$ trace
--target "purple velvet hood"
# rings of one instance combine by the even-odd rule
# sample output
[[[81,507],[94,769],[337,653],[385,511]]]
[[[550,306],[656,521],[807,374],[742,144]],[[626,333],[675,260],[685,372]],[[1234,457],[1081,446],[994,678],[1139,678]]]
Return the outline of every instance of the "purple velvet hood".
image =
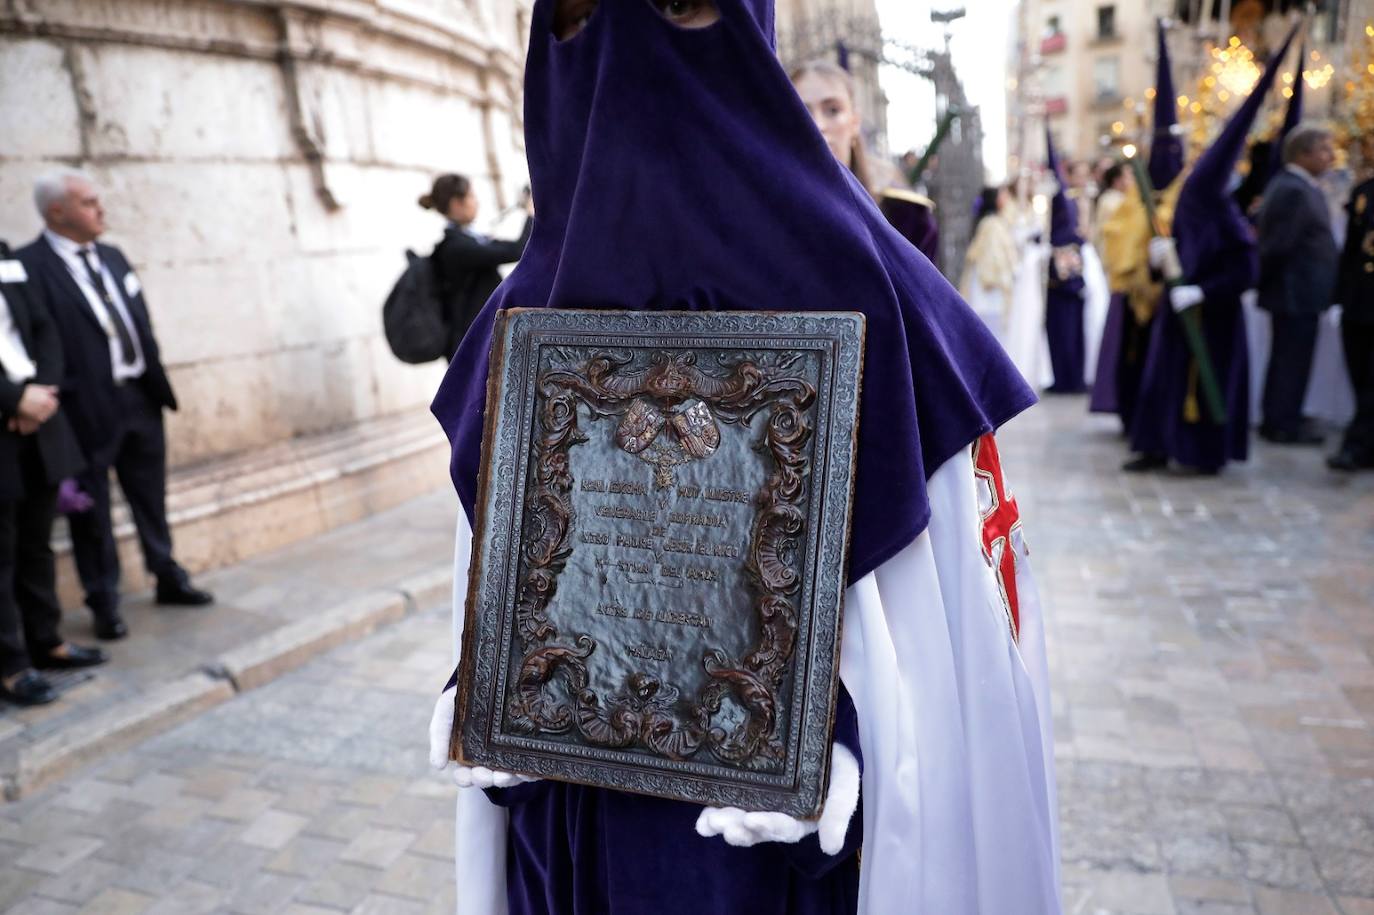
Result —
[[[579,34],[561,43],[551,35],[552,0],[538,0],[534,8],[525,84],[526,143],[537,215],[523,259],[476,318],[449,368],[432,408],[452,442],[452,476],[463,506],[472,519],[494,312],[507,307],[715,310],[859,310],[868,318],[851,549],[851,580],[863,576],[911,542],[929,522],[926,477],[954,454],[1034,402],[1034,396],[985,327],[938,272],[889,226],[865,191],[829,151],[773,53],[773,0],[717,0],[722,19],[704,30],[681,30],[663,19],[647,0],[604,0]]]
[[[1047,156],[1047,167],[1056,178],[1057,188],[1051,202],[1051,222],[1050,226],[1051,244],[1056,247],[1075,244],[1082,244],[1084,240],[1079,232],[1079,215],[1076,202],[1068,196],[1065,190],[1066,182],[1062,166],[1055,149],[1052,134],[1047,125],[1046,132]]]
[[[1182,139],[1178,134],[1177,104],[1166,31],[1163,20],[1157,20],[1157,67],[1155,89],[1153,130],[1147,171],[1154,189],[1161,191],[1170,185],[1184,169],[1184,152]]]
[[[1247,136],[1267,95],[1274,83],[1282,62],[1297,31],[1296,25],[1277,53],[1271,56],[1260,79],[1215,140],[1199,158],[1183,185],[1174,216],[1173,229],[1184,274],[1190,281],[1208,289],[1209,278],[1221,271],[1235,271],[1241,266],[1239,253],[1244,252],[1245,265],[1257,272],[1254,230],[1230,192],[1231,177],[1245,148]]]
[[[1300,47],[1295,69],[1295,78],[1282,125],[1271,146],[1267,172],[1264,177],[1265,185],[1283,168],[1282,149],[1284,141],[1293,130],[1301,123],[1304,112],[1304,88],[1305,82],[1301,75],[1306,58],[1306,47],[1304,42]]]

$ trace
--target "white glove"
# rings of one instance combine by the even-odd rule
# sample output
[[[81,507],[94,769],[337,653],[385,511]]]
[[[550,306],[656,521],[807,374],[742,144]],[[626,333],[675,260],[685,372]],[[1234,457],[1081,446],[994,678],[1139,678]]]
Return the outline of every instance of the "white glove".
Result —
[[[456,688],[450,688],[442,693],[436,703],[430,724],[430,764],[437,772],[452,767],[452,779],[460,787],[493,788],[503,788],[539,780],[532,777],[481,767],[470,767],[459,764],[449,759],[450,736],[453,728]]]
[[[1150,266],[1157,270],[1161,270],[1169,258],[1174,248],[1174,239],[1167,237],[1158,236],[1150,239],[1148,247],[1148,258]]]
[[[857,807],[860,787],[860,774],[857,760],[844,745],[836,743],[832,749],[830,785],[820,818],[815,821],[803,821],[783,813],[746,811],[733,807],[704,809],[697,819],[696,832],[703,837],[721,836],[729,845],[747,847],[763,842],[794,843],[811,834],[818,833],[820,847],[826,854],[835,855],[841,851],[850,821]]]
[[[1169,301],[1175,312],[1181,312],[1204,301],[1205,295],[1200,287],[1195,285],[1175,286],[1169,290]]]

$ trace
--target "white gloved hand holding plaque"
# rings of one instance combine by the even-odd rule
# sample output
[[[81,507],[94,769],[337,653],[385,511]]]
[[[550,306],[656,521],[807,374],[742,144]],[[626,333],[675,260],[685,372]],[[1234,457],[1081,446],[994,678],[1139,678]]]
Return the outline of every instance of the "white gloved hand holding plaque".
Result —
[[[437,701],[430,721],[430,765],[437,771],[450,770],[453,780],[459,787],[494,788],[504,788],[540,780],[533,777],[481,767],[471,767],[462,765],[448,758],[455,711],[455,687],[444,691]]]

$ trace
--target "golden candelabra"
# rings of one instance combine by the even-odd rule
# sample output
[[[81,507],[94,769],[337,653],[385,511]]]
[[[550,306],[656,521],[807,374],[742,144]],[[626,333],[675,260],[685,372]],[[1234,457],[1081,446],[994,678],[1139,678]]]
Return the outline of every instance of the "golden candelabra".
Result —
[[[1357,173],[1365,174],[1374,171],[1374,20],[1364,24],[1362,39],[1352,50],[1350,71],[1345,83],[1341,109],[1334,125],[1338,144]]]

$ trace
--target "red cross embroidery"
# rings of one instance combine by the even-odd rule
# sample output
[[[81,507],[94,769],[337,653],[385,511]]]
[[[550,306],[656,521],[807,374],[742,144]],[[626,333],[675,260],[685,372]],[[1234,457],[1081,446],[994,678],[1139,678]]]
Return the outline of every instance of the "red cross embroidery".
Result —
[[[1020,526],[1020,516],[1016,501],[1006,488],[1000,457],[993,435],[989,433],[981,437],[973,446],[974,475],[984,489],[982,501],[987,501],[987,507],[981,511],[982,529],[982,548],[985,559],[995,570],[1013,640],[1019,639],[1019,608],[1015,572],[1015,551],[1011,537]]]

